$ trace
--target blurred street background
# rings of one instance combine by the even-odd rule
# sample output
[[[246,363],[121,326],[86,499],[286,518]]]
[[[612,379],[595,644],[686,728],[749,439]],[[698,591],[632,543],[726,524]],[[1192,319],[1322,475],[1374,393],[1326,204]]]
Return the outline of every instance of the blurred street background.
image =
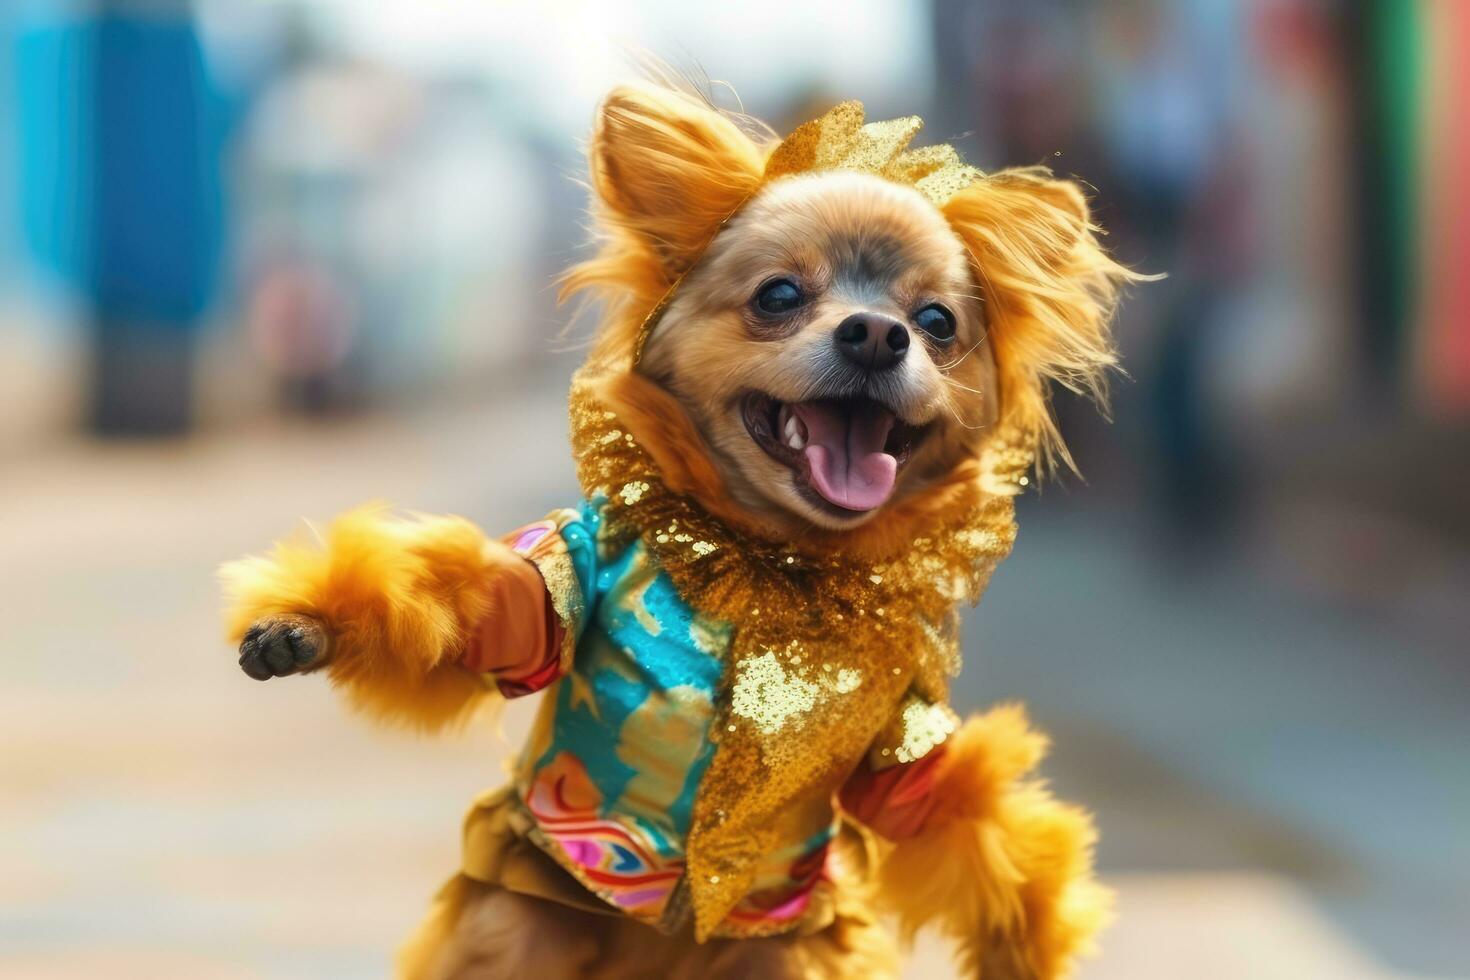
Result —
[[[713,93],[784,130],[847,97],[866,101],[871,119],[922,113],[925,141],[951,141],[984,169],[1041,163],[1087,182],[1116,255],[1167,280],[1134,290],[1117,325],[1127,376],[1116,379],[1111,423],[1066,397],[1057,403],[1082,472],[1022,501],[1019,545],[969,622],[960,707],[1021,698],[1056,739],[1048,771],[1060,792],[1097,810],[1101,868],[1121,893],[1120,920],[1083,979],[1470,977],[1470,39],[1470,5],[1459,0],[869,0],[705,5],[656,0],[425,4],[336,0],[8,0],[0,11],[0,977],[375,978],[457,858],[459,818],[473,795],[496,782],[535,705],[515,703],[502,721],[438,743],[375,730],[346,714],[319,680],[247,681],[221,638],[214,567],[298,527],[374,497],[508,529],[575,500],[563,400],[588,323],[567,333],[550,284],[585,241],[579,146],[603,91],[633,76],[640,51],[717,79]],[[923,947],[911,976],[947,976],[941,951]]]

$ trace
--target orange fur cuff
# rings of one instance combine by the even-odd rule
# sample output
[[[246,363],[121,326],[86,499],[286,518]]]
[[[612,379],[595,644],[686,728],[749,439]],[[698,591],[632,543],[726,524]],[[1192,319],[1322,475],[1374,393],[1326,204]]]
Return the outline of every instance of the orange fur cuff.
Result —
[[[1090,815],[1079,808],[1057,801],[1040,781],[1029,775],[1045,753],[1048,740],[1030,727],[1022,707],[1009,704],[967,721],[947,743],[934,780],[934,807],[922,833],[895,844],[882,864],[880,893],[896,915],[906,938],[930,924],[956,943],[965,973],[990,980],[1050,980],[1070,974],[1077,956],[1089,952],[1095,935],[1111,918],[1112,894],[1093,879],[1092,854],[1096,835]]]

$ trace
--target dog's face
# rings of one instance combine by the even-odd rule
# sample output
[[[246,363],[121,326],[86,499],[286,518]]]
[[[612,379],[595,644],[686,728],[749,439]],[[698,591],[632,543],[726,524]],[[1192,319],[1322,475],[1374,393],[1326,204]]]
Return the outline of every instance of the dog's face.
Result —
[[[868,523],[973,461],[998,425],[1065,459],[1047,404],[1047,381],[1100,394],[1104,371],[1114,363],[1108,329],[1119,284],[1136,277],[1107,257],[1098,244],[1081,188],[1038,169],[1002,171],[971,182],[937,207],[908,186],[857,172],[827,171],[763,180],[770,144],[753,139],[728,116],[685,94],[661,88],[622,88],[607,97],[589,145],[589,171],[603,248],[568,272],[565,292],[595,289],[615,302],[592,356],[607,363],[624,364],[645,313],[672,284],[678,284],[647,340],[637,369],[672,394],[703,437],[727,495],[759,522],[793,534],[812,527],[846,530]]]
[[[968,251],[938,211],[915,191],[866,174],[830,173],[786,178],[763,188],[720,232],[680,286],[646,345],[640,369],[677,396],[710,446],[731,497],[765,523],[786,526],[803,523],[836,529],[854,528],[947,473],[969,455],[996,412],[994,362],[985,343],[985,312]]]

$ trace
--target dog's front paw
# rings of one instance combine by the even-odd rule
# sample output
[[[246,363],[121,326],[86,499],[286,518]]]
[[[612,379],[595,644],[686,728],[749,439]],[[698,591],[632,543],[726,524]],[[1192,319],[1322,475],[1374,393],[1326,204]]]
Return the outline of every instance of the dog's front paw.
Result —
[[[258,621],[247,630],[239,649],[239,666],[249,677],[263,681],[275,677],[307,672],[321,666],[327,661],[328,635],[322,624],[310,617],[298,615],[283,615]]]

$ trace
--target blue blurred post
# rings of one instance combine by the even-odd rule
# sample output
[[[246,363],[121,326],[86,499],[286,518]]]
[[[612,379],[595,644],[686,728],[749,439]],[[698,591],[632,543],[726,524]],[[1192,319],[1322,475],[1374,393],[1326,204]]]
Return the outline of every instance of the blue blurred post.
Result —
[[[84,218],[90,249],[83,283],[93,306],[90,423],[97,432],[113,434],[158,434],[184,431],[190,425],[193,341],[212,289],[222,237],[218,140],[213,132],[201,45],[187,3],[125,3],[102,3],[92,28],[91,112],[86,115],[93,161],[90,211]]]

